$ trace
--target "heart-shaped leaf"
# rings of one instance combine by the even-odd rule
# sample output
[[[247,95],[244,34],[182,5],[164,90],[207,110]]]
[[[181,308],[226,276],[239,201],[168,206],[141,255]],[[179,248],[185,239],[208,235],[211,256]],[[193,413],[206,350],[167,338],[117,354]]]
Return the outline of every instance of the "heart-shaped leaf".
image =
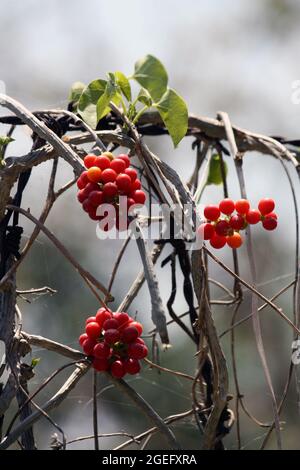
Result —
[[[78,103],[78,112],[84,121],[93,128],[95,129],[97,124],[97,103],[99,99],[104,93],[106,88],[107,82],[106,80],[98,79],[93,81],[86,87],[82,93]]]
[[[156,107],[171,137],[173,141],[175,148],[178,144],[186,134],[188,126],[188,112],[186,104],[184,100],[172,89],[168,89],[162,97],[160,101],[152,106]]]
[[[154,101],[159,101],[162,96],[165,92],[167,87],[168,80],[168,76],[166,71],[162,63],[158,59],[151,55],[147,55],[135,63],[135,72],[133,78],[143,87],[149,92]]]

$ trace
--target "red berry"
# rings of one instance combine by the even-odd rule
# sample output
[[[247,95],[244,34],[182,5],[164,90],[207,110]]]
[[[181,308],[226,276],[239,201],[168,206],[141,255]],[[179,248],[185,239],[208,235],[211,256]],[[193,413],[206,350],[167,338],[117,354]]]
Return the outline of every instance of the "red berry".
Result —
[[[90,355],[92,355],[95,344],[96,344],[94,340],[90,338],[89,338],[84,341],[83,340],[82,346],[84,353],[89,356]]]
[[[89,195],[88,200],[92,206],[97,207],[102,204],[104,199],[103,192],[98,190],[99,191],[92,191]]]
[[[135,343],[142,344],[144,346],[146,346],[145,342],[142,338],[138,337],[135,342]]]
[[[99,167],[102,171],[108,168],[110,168],[110,164],[111,164],[110,160],[107,156],[101,155],[99,156],[97,156],[95,160],[95,166]]]
[[[270,231],[276,229],[277,225],[277,220],[275,218],[266,216],[262,222],[263,227],[267,230]]]
[[[141,189],[142,185],[141,186],[141,181],[138,179],[136,179],[136,180],[132,182],[131,186],[131,190],[132,192],[137,190]]]
[[[132,182],[130,176],[125,174],[126,173],[121,173],[123,174],[118,175],[116,181],[117,186],[120,191],[129,192],[131,189],[131,184]]]
[[[86,193],[88,197],[90,193],[94,191],[99,191],[100,188],[98,184],[90,182],[88,182],[84,190]]]
[[[118,321],[114,318],[111,318],[104,321],[102,327],[105,330],[114,329],[118,329],[119,325]]]
[[[84,159],[84,161],[85,167],[89,169],[90,167],[94,166],[96,158],[96,156],[94,155],[86,155]]]
[[[101,308],[97,311],[96,316],[96,320],[97,322],[100,326],[102,328],[103,323],[107,320],[112,318],[112,316],[111,312],[105,309],[106,308]]]
[[[278,217],[276,213],[275,212],[271,212],[271,213],[265,215],[266,218],[273,218],[277,220]]]
[[[210,243],[213,248],[218,249],[223,248],[226,243],[226,238],[225,236],[221,236],[216,234],[215,233],[211,239],[210,238]]]
[[[130,323],[131,328],[132,327],[135,327],[137,329],[139,337],[141,335],[143,331],[143,327],[142,327],[141,323],[134,321]]]
[[[109,182],[103,185],[103,193],[106,199],[110,199],[114,197],[118,192],[118,188],[116,184],[117,183]]]
[[[103,181],[103,183],[114,182],[115,182],[117,177],[117,173],[112,169],[110,168],[106,168],[108,169],[103,170],[101,176],[101,181]]]
[[[238,248],[242,245],[243,241],[242,237],[241,236],[238,232],[234,232],[234,234],[230,236],[226,237],[226,241],[228,245],[232,248]]]
[[[209,240],[214,234],[215,232],[215,228],[212,224],[208,223],[203,223],[205,224],[201,224],[198,230],[199,235],[205,240]]]
[[[107,358],[95,358],[93,361],[93,365],[94,369],[95,369],[100,372],[108,370],[109,366],[109,363]]]
[[[120,340],[120,334],[118,330],[116,329],[109,329],[105,331],[104,336],[105,341],[109,344],[112,344]]]
[[[121,326],[128,323],[130,318],[128,314],[124,312],[117,312],[114,314],[114,318],[118,321],[119,326]]]
[[[230,224],[226,221],[224,220],[220,220],[215,226],[215,231],[217,235],[226,236],[231,229],[231,228]]]
[[[258,210],[254,209],[250,209],[247,213],[246,215],[246,219],[249,224],[257,224],[261,219],[261,214]]]
[[[110,369],[112,375],[117,378],[122,378],[125,374],[126,373],[125,368],[122,361],[121,360],[117,360],[113,362]]]
[[[136,340],[139,335],[138,331],[135,327],[130,325],[123,329],[122,333],[121,334],[121,340],[125,343],[132,343]]]
[[[99,167],[93,166],[88,169],[87,175],[88,179],[92,182],[97,183],[101,180],[101,176],[102,172]]]
[[[116,157],[124,161],[126,165],[127,169],[128,168],[130,164],[130,160],[128,156],[129,155],[123,154],[121,154]]]
[[[235,210],[235,205],[234,201],[228,198],[225,198],[220,202],[219,207],[220,211],[224,214],[229,215]]]
[[[93,207],[88,213],[89,217],[93,220],[99,220],[99,216],[97,216],[97,208]]]
[[[117,174],[125,172],[126,168],[126,164],[123,159],[115,158],[117,159],[112,160],[110,164],[110,168],[114,170]]]
[[[86,334],[87,334],[89,338],[96,339],[98,338],[101,332],[101,328],[98,322],[91,322],[86,325]]]
[[[83,203],[82,202],[82,207],[85,212],[90,212],[93,208],[94,207],[89,200],[90,199],[85,199]]]
[[[216,220],[220,217],[220,211],[218,207],[214,205],[209,205],[205,207],[204,212],[204,216],[205,216],[207,220],[215,221]]]
[[[275,207],[275,203],[273,199],[269,198],[266,198],[259,201],[258,208],[259,210],[262,215],[266,215],[270,213],[274,210]]]
[[[103,343],[98,343],[94,346],[93,351],[93,355],[97,358],[108,358],[110,354],[110,348],[108,344],[101,342]]]
[[[131,358],[130,358],[128,359],[127,359],[123,362],[126,373],[128,373],[132,375],[139,373],[141,368],[139,361],[135,359]]]
[[[230,219],[229,223],[232,229],[237,230],[242,230],[240,229],[244,228],[245,222],[243,217],[239,214],[235,215],[233,215]]]
[[[87,171],[83,171],[81,175],[80,176],[77,181],[77,185],[78,189],[83,189],[89,181],[87,177]]]
[[[134,200],[136,204],[144,204],[146,200],[146,196],[144,192],[145,191],[139,190],[135,190],[131,195],[131,196]]]
[[[129,197],[127,199],[127,206],[128,210],[131,206],[135,205],[135,203],[134,199],[133,199]]]
[[[249,202],[245,199],[239,199],[235,204],[236,211],[240,214],[244,215],[245,214],[249,211],[250,207],[250,206]]]
[[[96,317],[94,316],[90,316],[92,317],[88,317],[85,322],[87,324],[93,322],[97,321],[96,320]]]
[[[136,170],[133,168],[129,168],[125,169],[124,173],[128,175],[131,179],[132,183],[133,182],[137,179],[137,175],[138,175]]]
[[[79,338],[79,343],[82,347],[84,341],[87,339],[88,339],[88,337],[86,333],[82,334],[81,334]]]
[[[147,356],[148,352],[148,349],[146,345],[141,344],[137,342],[133,342],[135,343],[130,343],[128,346],[128,355],[130,358],[137,359],[142,359]]]
[[[86,194],[85,189],[80,189],[82,190],[79,190],[77,194],[77,198],[80,203],[83,203],[86,198]]]

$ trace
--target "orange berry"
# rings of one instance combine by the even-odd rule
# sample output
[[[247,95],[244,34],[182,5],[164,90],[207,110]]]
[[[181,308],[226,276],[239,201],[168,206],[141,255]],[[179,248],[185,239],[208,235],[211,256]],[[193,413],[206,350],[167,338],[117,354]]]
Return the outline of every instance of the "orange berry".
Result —
[[[92,182],[97,183],[100,181],[102,172],[100,168],[95,166],[92,166],[92,167],[88,169],[87,174],[88,179]]]
[[[238,248],[242,245],[243,241],[242,237],[241,236],[238,232],[234,232],[233,235],[229,236],[226,237],[226,241],[228,245],[232,248]]]

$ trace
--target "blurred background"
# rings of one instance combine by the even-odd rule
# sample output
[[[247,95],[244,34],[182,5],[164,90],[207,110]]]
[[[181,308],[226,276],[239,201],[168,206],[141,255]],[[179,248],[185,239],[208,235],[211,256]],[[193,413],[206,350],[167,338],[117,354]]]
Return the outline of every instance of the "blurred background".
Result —
[[[299,138],[300,107],[292,103],[292,82],[300,78],[298,61],[300,6],[298,0],[246,0],[239,2],[232,0],[204,0],[200,2],[173,0],[142,2],[137,0],[108,2],[101,0],[69,1],[2,0],[0,20],[0,78],[5,84],[7,93],[32,110],[66,107],[69,88],[77,80],[87,83],[94,79],[104,77],[107,71],[121,70],[128,75],[132,73],[135,61],[148,53],[155,55],[165,64],[171,84],[186,100],[191,113],[212,117],[220,110],[227,111],[233,124],[263,134]],[[42,234],[18,271],[18,289],[46,286],[56,289],[58,294],[18,301],[23,314],[25,332],[40,334],[75,347],[86,317],[93,314],[99,306],[78,275]],[[295,267],[295,219],[291,191],[281,164],[269,156],[250,153],[245,156],[244,165],[248,196],[254,207],[261,197],[274,197],[280,224],[276,231],[268,233],[255,226],[253,232],[260,290],[269,297],[293,279]],[[85,218],[76,199],[76,188],[71,188],[55,205],[46,224],[89,271],[106,285],[122,242],[99,241],[96,236],[96,225]],[[247,322],[236,329],[237,363],[241,389],[250,412],[262,422],[272,421],[271,402],[256,349],[251,322]],[[191,382],[144,368],[140,376],[129,379],[130,384],[147,399],[162,416],[183,412],[191,407]],[[137,434],[149,425],[132,404],[100,376],[99,381],[99,432],[124,431]],[[264,340],[277,398],[281,397],[287,377],[291,353],[292,331],[274,312],[267,308],[262,312]],[[92,374],[88,373],[60,408],[50,414],[64,430],[68,440],[92,433]],[[147,138],[152,149],[187,179],[192,171],[195,158],[189,137],[174,151],[170,138]],[[194,347],[176,327],[170,326],[172,348],[160,353],[161,365],[191,374],[195,373]],[[281,418],[284,449],[300,449],[299,409],[294,378]],[[45,162],[34,170],[22,204],[38,217],[42,208],[51,166]],[[132,241],[113,288],[114,307],[118,306],[141,268],[136,245]],[[34,349],[33,356],[41,358],[30,386],[32,390],[55,369],[66,362],[56,354]],[[241,416],[242,448],[258,449],[267,429],[255,425],[242,411]],[[199,432],[193,421],[188,419],[172,427],[184,449],[199,449]],[[129,311],[151,329],[149,293],[144,286]],[[29,130],[22,126],[14,135],[16,140],[10,147],[9,155],[24,155],[30,148]],[[56,430],[44,419],[35,428],[38,447],[49,448],[51,436]],[[213,309],[215,320],[220,333],[230,325],[233,308],[221,306]],[[167,301],[170,291],[170,266],[161,269],[159,261],[157,268],[163,300]],[[57,390],[71,371],[62,372],[39,396],[38,403],[42,404]],[[227,157],[230,197],[240,197],[236,176],[231,160]],[[230,335],[224,335],[222,342],[230,373],[230,393],[235,394],[230,351]],[[204,193],[202,203],[217,203],[222,196],[222,187],[210,186]],[[232,288],[232,279],[211,263],[209,275]],[[292,319],[292,290],[276,301]],[[178,293],[174,307],[178,315],[187,309],[181,290],[181,278],[178,274]],[[72,178],[72,171],[60,161],[58,186]],[[246,251],[242,248],[240,252],[241,276],[249,278]],[[103,439],[99,440],[101,449],[111,448],[121,442],[120,438]],[[239,318],[250,313],[250,296],[246,291]],[[224,441],[228,449],[236,449],[236,427]],[[222,260],[232,266],[230,248],[219,253]],[[161,449],[161,436],[154,436],[147,447]],[[68,448],[93,448],[93,440],[86,440]],[[28,238],[33,228],[26,220],[20,219],[25,229],[24,238]],[[212,299],[224,299],[224,292],[212,287]],[[297,177],[290,167],[293,180],[298,184]],[[276,448],[272,438],[268,447]],[[2,125],[0,133],[7,131]]]

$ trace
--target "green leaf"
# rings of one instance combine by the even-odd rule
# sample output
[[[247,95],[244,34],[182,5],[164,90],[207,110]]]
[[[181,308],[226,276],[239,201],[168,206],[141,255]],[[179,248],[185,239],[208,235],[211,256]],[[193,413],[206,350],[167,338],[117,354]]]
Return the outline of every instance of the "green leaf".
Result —
[[[153,102],[151,97],[149,93],[145,88],[141,88],[141,89],[137,98],[137,100],[147,106],[152,106]]]
[[[9,136],[0,136],[0,147],[8,145],[9,143],[14,141],[15,139]]]
[[[129,81],[125,75],[122,72],[118,71],[116,72],[115,73],[115,77],[117,85],[119,86],[123,94],[129,102],[132,98],[131,90],[131,87]]]
[[[99,99],[104,93],[107,85],[107,80],[98,79],[91,82],[83,91],[78,103],[78,112],[84,121],[93,128],[96,128],[97,122],[97,103]]]
[[[119,104],[121,97],[117,90],[118,90],[118,88],[115,82],[114,75],[112,79],[109,73],[109,79],[108,81],[104,92],[99,99],[97,103],[97,122],[108,114],[111,110],[109,106],[109,102],[112,101],[116,104]]]
[[[184,100],[172,89],[168,89],[159,102],[154,104],[153,106],[156,107],[173,141],[175,148],[178,144],[186,134],[188,126],[188,112],[186,104]]]
[[[213,154],[210,161],[208,176],[207,179],[206,184],[209,185],[213,184],[218,185],[222,184],[223,181],[221,167],[221,160],[220,155],[216,154]],[[226,177],[228,172],[228,168],[226,162],[225,161],[224,164],[225,175]]]
[[[79,81],[73,83],[69,93],[68,100],[73,102],[76,103],[77,103],[85,87],[85,84]]]
[[[31,367],[32,369],[36,367],[40,361],[40,358],[33,358],[31,362]]]
[[[159,101],[160,99],[167,89],[168,77],[167,73],[162,63],[158,59],[151,55],[147,55],[138,61],[135,65],[135,72],[133,78],[143,87],[148,90],[151,96],[155,101]]]

